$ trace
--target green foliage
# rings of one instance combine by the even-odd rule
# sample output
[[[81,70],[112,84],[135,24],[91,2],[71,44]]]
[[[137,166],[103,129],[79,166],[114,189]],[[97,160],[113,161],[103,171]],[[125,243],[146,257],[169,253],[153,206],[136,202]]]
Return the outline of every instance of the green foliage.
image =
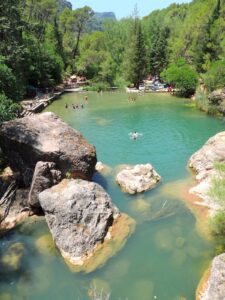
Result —
[[[212,183],[211,187],[209,191],[209,196],[215,198],[213,199],[219,202],[221,206],[225,208],[225,163],[218,162],[216,163],[215,163],[214,167],[217,172],[216,176],[212,179]]]
[[[18,83],[12,69],[8,67],[5,63],[5,58],[0,56],[0,92],[4,92],[6,96],[12,99],[17,100],[21,99],[23,92],[19,86],[18,87]]]
[[[207,72],[204,76],[204,82],[208,90],[211,91],[215,90],[219,88],[223,88],[225,85],[225,60],[221,61],[217,61],[213,63]]]
[[[211,218],[209,223],[211,231],[213,235],[214,236],[218,238],[224,238],[225,234],[225,212],[223,211],[219,211],[215,216]]]
[[[192,96],[195,91],[197,85],[198,79],[197,73],[188,65],[182,60],[178,60],[177,63],[172,63],[174,64],[169,65],[169,67],[161,73],[161,77],[168,83],[174,85],[180,95],[187,97]]]
[[[175,85],[182,95],[189,96],[195,91],[196,83],[196,70],[201,74],[209,91],[224,86],[225,36],[225,0],[195,0],[188,4],[172,4],[168,8],[155,11],[141,20],[131,17],[122,19],[118,21],[110,18],[103,22],[96,21],[93,10],[87,6],[75,10],[66,2],[62,5],[59,0],[9,0],[0,2],[0,56],[5,58],[0,60],[0,92],[4,92],[10,99],[19,100],[24,96],[27,86],[40,87],[52,87],[61,82],[64,74],[69,75],[73,73],[84,75],[91,81],[120,86],[131,83],[138,87],[140,83],[148,73],[158,76],[162,73],[163,78]],[[179,58],[185,59],[183,65],[179,65]],[[208,109],[214,110],[215,106]],[[102,32],[96,32],[97,28]]]
[[[109,84],[108,84],[104,82],[100,82],[96,83],[93,83],[93,85],[85,87],[85,90],[90,91],[107,91],[109,88],[110,87]]]
[[[140,82],[145,78],[147,72],[146,67],[146,51],[144,39],[144,36],[142,32],[142,27],[141,23],[138,18],[135,18],[132,25],[130,33],[130,40],[128,46],[126,50],[126,59],[124,64],[125,78],[130,82],[138,89],[139,87]]]
[[[16,118],[21,108],[20,107],[17,103],[15,103],[11,100],[7,98],[4,94],[0,94],[0,123],[5,122],[3,121],[8,121],[12,119]]]

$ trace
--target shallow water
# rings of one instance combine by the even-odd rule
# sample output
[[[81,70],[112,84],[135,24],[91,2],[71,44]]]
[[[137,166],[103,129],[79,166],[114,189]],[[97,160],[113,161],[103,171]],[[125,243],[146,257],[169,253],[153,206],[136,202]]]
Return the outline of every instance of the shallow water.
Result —
[[[126,212],[137,221],[136,230],[127,242],[124,248],[112,258],[101,268],[90,274],[77,274],[71,273],[56,250],[51,248],[44,251],[37,247],[37,239],[48,232],[45,220],[21,226],[3,238],[0,243],[0,251],[3,255],[9,246],[18,241],[24,243],[26,248],[22,263],[22,268],[16,272],[9,272],[0,270],[0,299],[4,299],[1,293],[10,294],[13,299],[68,299],[90,299],[87,293],[92,294],[96,291],[112,294],[110,299],[149,300],[153,299],[166,300],[177,300],[181,297],[191,300],[195,298],[195,290],[202,273],[213,255],[213,245],[202,239],[196,229],[196,222],[194,217],[175,193],[163,193],[163,185],[180,179],[185,179],[190,176],[186,167],[188,158],[195,151],[211,136],[225,128],[224,121],[206,115],[188,106],[185,100],[171,97],[167,95],[151,94],[139,96],[135,103],[128,103],[128,96],[124,93],[104,93],[100,95],[93,93],[88,93],[88,103],[83,102],[84,94],[72,94],[64,95],[47,108],[48,111],[53,111],[73,127],[77,129],[86,137],[88,141],[96,146],[98,159],[113,168],[112,173],[104,176],[98,175],[93,179],[103,185],[121,211]],[[121,164],[147,163],[151,162],[162,177],[162,183],[153,190],[136,196],[130,196],[121,192],[114,180],[117,168]],[[128,135],[132,130],[144,134],[137,141],[130,140]],[[71,105],[84,103],[84,109],[74,110]],[[68,109],[64,108],[66,103],[70,105]]]

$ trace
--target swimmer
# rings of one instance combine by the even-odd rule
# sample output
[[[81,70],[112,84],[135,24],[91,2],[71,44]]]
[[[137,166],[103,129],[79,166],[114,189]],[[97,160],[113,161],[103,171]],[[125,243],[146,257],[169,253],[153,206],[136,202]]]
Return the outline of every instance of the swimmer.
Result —
[[[66,102],[65,106],[66,110],[68,108],[68,104]]]
[[[142,137],[142,134],[135,131],[130,133],[129,134],[130,138],[134,140],[137,140],[141,135]]]
[[[88,100],[88,96],[86,95],[84,98],[86,103]]]

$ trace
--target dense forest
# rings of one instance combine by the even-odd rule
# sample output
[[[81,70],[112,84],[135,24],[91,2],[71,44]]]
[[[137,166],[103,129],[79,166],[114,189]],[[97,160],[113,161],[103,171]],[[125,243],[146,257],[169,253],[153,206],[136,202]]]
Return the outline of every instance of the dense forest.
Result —
[[[58,0],[9,0],[0,2],[0,110],[10,110],[9,119],[16,107],[12,101],[18,101],[30,94],[38,88],[51,88],[60,84],[65,76],[78,74],[86,77],[92,85],[96,83],[101,84],[102,88],[111,85],[122,87],[126,85],[132,84],[138,88],[141,81],[148,75],[155,76],[174,86],[185,96],[189,96],[193,94],[200,81],[209,92],[225,86],[225,0],[195,0],[188,4],[173,4],[165,9],[155,11],[142,19],[135,13],[130,17],[117,21],[113,15],[106,19],[100,17],[88,6],[74,10],[68,1]]]

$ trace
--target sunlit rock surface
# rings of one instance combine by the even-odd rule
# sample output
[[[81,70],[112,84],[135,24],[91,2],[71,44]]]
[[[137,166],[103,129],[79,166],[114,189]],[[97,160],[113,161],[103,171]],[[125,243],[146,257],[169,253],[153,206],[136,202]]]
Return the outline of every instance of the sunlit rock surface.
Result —
[[[225,254],[221,254],[221,255],[215,257],[213,260],[212,264],[211,269],[206,272],[203,277],[197,290],[196,297],[197,300],[224,300],[225,298]]]
[[[161,178],[154,169],[151,164],[147,164],[145,165],[141,164],[139,165],[131,166],[127,166],[121,171],[117,174],[116,179],[117,183],[121,186],[122,190],[130,194],[134,194],[143,192],[148,190],[154,187],[161,179]]]
[[[219,174],[218,173],[215,168],[215,163],[221,162],[225,162],[225,131],[217,134],[209,139],[202,148],[192,155],[189,161],[189,168],[193,169],[196,174],[196,178],[198,185],[190,190],[191,193],[195,194],[203,199],[204,199],[204,204],[214,211],[218,210],[220,207],[210,195],[210,188],[212,184],[212,179]]]
[[[61,171],[63,176],[80,177],[86,179],[90,179],[94,173],[96,161],[97,161],[95,148],[86,141],[80,133],[72,128],[62,121],[54,114],[49,112],[38,114],[15,120],[3,123],[0,128],[0,147],[7,158],[10,166],[14,172],[19,172],[21,180],[26,186],[29,186],[31,182],[35,166],[38,161],[51,162],[56,163],[56,168]]]
[[[126,239],[134,228],[134,221],[126,215],[120,213],[118,209],[113,205],[109,196],[100,185],[82,180],[64,180],[59,184],[39,194],[39,200],[54,240],[62,255],[69,264],[73,266],[75,271],[82,271],[89,272],[100,266],[111,256],[122,247]]]

